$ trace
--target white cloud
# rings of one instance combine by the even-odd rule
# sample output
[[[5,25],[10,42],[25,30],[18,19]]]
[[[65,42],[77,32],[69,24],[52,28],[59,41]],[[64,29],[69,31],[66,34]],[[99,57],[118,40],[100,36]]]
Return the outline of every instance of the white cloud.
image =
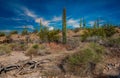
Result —
[[[34,27],[35,26],[29,25],[25,26],[19,26],[14,28],[25,28],[32,29],[33,31]]]
[[[39,18],[35,19],[35,22],[40,24],[40,20],[42,24],[44,26],[49,26],[50,25],[50,21],[48,20],[43,19],[45,18]]]
[[[75,20],[71,18],[71,19],[68,20],[67,25],[70,26],[75,27],[75,28],[79,27],[79,20],[77,19]]]
[[[36,15],[35,15],[33,11],[31,11],[27,8],[26,7],[22,7],[22,9],[24,12],[24,14],[30,17],[35,18],[38,16]]]
[[[59,16],[60,17],[54,16],[52,20],[53,21],[57,21],[55,22],[60,21],[63,19],[61,18],[63,17]]]
[[[48,27],[50,29],[48,30],[53,30],[55,28],[52,26],[50,26],[50,22],[52,22],[50,20],[46,20],[43,18],[38,18],[34,20],[36,21],[35,22],[40,24],[40,20],[42,24],[42,25]]]
[[[55,28],[51,26],[50,28],[49,26],[49,30],[53,30]]]
[[[90,21],[88,24],[92,27],[94,25],[95,21]]]
[[[89,21],[88,23],[92,28],[95,22],[95,20],[91,21]],[[100,26],[104,24],[103,23],[106,21],[104,20],[99,20],[99,24]]]

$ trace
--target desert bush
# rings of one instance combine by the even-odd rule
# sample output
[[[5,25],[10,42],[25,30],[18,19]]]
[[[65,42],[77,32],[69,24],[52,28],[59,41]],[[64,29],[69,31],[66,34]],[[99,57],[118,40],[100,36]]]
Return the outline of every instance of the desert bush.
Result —
[[[18,31],[16,30],[12,31],[11,30],[10,34],[18,34]]]
[[[46,48],[46,46],[42,44],[38,46],[40,47],[39,48],[42,50]]]
[[[116,33],[115,27],[113,26],[104,26],[100,28],[93,28],[85,29],[88,31],[84,31],[84,33],[81,37],[81,41],[85,41],[88,37],[92,37],[97,36],[102,38],[106,37],[110,37]]]
[[[79,42],[80,44],[79,38],[69,38],[71,39],[67,39],[66,48],[68,50],[73,50],[78,47],[79,47]]]
[[[89,31],[84,31],[84,32],[83,36],[82,34],[80,40],[83,41],[85,41],[88,36],[89,38]]]
[[[108,26],[106,27],[107,26],[103,27],[104,31],[106,37],[110,37],[116,33],[115,27],[113,26]]]
[[[108,53],[107,54],[112,57],[116,57],[120,58],[120,37],[115,37],[117,38],[114,37],[110,37],[112,38],[106,38],[108,39],[104,40],[104,44],[103,45],[108,49]]]
[[[80,28],[75,28],[74,31],[75,33],[79,32]]]
[[[18,51],[23,51],[27,50],[28,46],[26,46],[26,44],[14,43],[12,43],[8,45],[11,49],[11,50]]]
[[[59,30],[55,30],[49,31],[48,28],[44,27],[46,28],[41,29],[41,30],[38,35],[39,35],[39,36],[43,43],[44,42],[58,42],[60,37],[59,38],[58,32],[59,34]]]
[[[28,49],[25,54],[25,55],[30,57],[31,60],[32,58],[32,57],[37,55],[38,53],[37,54],[39,47],[39,45],[35,44],[33,45],[29,48]]]
[[[41,29],[41,30],[38,35],[40,38],[42,42],[47,42],[48,35],[47,35],[49,31],[48,28],[44,27],[46,28]]]
[[[102,61],[103,55],[105,50],[104,47],[99,45],[99,44],[94,43],[90,43],[86,45],[85,48],[82,49],[77,51],[77,52],[65,58],[64,62],[64,66],[63,66],[66,72],[73,73],[75,75],[81,75],[82,76],[83,75],[92,74],[92,71],[94,71],[96,64]]]
[[[28,35],[29,34],[27,30],[25,29],[20,33],[23,35]]]
[[[110,38],[108,38],[104,40],[104,45],[107,47],[120,47],[120,37],[115,37],[117,38],[112,37]]]
[[[48,34],[48,41],[51,42],[58,42],[60,38],[59,34],[58,36],[59,30],[51,30],[53,31],[49,31]]]
[[[4,44],[0,45],[0,55],[9,54],[11,53],[11,50],[9,46]]]
[[[4,32],[0,32],[0,37],[3,36],[5,36],[5,33]]]
[[[39,48],[39,45],[38,44],[34,44],[32,47],[32,48],[37,49]]]

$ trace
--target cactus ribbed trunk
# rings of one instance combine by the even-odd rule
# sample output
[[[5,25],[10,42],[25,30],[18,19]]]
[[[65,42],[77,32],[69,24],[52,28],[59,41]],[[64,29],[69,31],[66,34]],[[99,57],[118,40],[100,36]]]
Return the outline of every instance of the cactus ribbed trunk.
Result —
[[[83,19],[83,29],[87,28],[86,27],[86,22],[84,18]]]
[[[62,38],[63,44],[66,44],[67,40],[67,36],[66,31],[67,33],[66,22],[66,9],[64,7],[63,11],[62,22]]]
[[[40,18],[40,32],[42,29],[42,22]]]
[[[80,19],[80,30],[82,27],[82,19]]]

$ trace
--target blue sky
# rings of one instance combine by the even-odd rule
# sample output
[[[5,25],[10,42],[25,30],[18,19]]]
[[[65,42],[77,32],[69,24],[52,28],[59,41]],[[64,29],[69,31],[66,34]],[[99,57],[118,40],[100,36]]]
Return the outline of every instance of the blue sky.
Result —
[[[109,22],[113,24],[120,24],[120,0],[0,0],[0,31],[8,32],[12,30],[16,30],[20,31],[23,30],[23,29],[26,25],[30,31],[34,30],[35,28],[39,28],[39,23],[41,18],[43,25],[47,26],[50,30],[55,29],[61,28],[62,26],[61,18],[62,16],[62,11],[64,7],[66,7],[67,13],[67,27],[70,28],[74,28],[79,27],[79,24],[80,18],[84,18],[86,20],[87,26],[92,26],[97,18],[100,18],[101,20],[101,24],[105,22]]]

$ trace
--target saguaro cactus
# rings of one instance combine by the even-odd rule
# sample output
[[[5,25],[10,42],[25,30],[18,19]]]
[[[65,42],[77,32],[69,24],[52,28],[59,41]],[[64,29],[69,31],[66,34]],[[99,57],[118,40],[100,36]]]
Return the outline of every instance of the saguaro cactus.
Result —
[[[42,29],[42,22],[40,18],[40,32]]]
[[[80,30],[82,27],[82,19],[80,19]]]
[[[84,18],[83,19],[83,27],[85,30],[86,26],[86,22]]]
[[[63,11],[62,22],[62,33],[63,39],[62,37],[63,41],[63,44],[66,44],[67,40],[67,36],[66,31],[67,33],[66,22],[66,9],[64,7]]]

